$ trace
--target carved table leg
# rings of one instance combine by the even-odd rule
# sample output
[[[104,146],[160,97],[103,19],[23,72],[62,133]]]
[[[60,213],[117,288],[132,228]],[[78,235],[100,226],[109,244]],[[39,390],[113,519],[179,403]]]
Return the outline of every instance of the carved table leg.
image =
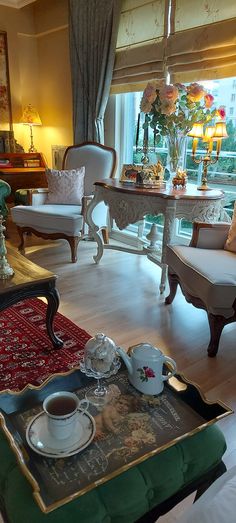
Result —
[[[103,246],[104,244],[102,236],[97,225],[93,222],[92,215],[93,211],[96,206],[102,199],[99,195],[99,194],[95,192],[94,198],[92,200],[88,205],[86,212],[86,222],[90,228],[91,229],[91,233],[94,239],[97,243],[97,253],[93,258],[95,262],[95,263],[99,263],[100,260],[103,254]]]
[[[45,296],[47,300],[48,304],[46,314],[46,325],[48,334],[55,348],[61,348],[63,345],[63,341],[56,336],[53,329],[53,324],[54,318],[59,306],[59,294],[56,288],[54,286],[49,292],[45,292]]]
[[[160,292],[163,293],[165,289],[165,286],[167,274],[167,266],[165,262],[166,258],[166,248],[173,238],[175,220],[176,208],[176,201],[172,200],[169,200],[166,209],[164,216],[164,227],[163,231],[162,250],[162,256],[161,260],[162,264],[162,271],[160,288]]]
[[[18,249],[21,254],[25,254],[24,241],[25,241],[23,229],[21,227],[17,226],[17,230],[20,238],[20,243],[18,247]]]

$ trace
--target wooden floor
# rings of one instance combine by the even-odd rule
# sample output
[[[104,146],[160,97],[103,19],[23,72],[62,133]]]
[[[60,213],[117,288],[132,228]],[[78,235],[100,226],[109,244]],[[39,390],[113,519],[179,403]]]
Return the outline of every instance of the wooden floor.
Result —
[[[208,359],[207,348],[209,337],[209,331],[206,313],[186,303],[180,291],[171,306],[164,306],[164,296],[159,296],[160,269],[144,257],[115,251],[106,251],[99,264],[95,264],[92,258],[96,251],[95,243],[82,241],[79,246],[77,264],[70,263],[69,245],[65,241],[49,242],[32,236],[27,238],[26,254],[29,259],[58,275],[58,287],[61,299],[59,311],[92,335],[98,332],[103,332],[110,336],[118,344],[126,348],[139,342],[150,342],[176,360],[179,371],[183,372],[187,378],[197,383],[209,400],[221,399],[234,409],[236,405],[236,324],[225,326],[221,339],[218,357]],[[220,427],[224,433],[228,447],[224,458],[225,464],[229,468],[236,464],[236,415],[234,414],[218,422]],[[178,508],[159,520],[162,523],[174,523],[179,512],[187,505],[192,502],[192,498],[181,504]],[[13,225],[9,223],[9,243],[16,246],[19,241]]]

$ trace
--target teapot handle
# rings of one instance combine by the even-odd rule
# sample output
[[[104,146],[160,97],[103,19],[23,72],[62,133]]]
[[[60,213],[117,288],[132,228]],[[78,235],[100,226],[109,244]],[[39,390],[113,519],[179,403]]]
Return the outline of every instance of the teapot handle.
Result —
[[[162,379],[163,381],[167,381],[170,378],[175,374],[177,370],[177,366],[175,361],[171,358],[167,356],[164,357],[164,362],[170,363],[173,368],[173,370],[166,375],[162,375]]]

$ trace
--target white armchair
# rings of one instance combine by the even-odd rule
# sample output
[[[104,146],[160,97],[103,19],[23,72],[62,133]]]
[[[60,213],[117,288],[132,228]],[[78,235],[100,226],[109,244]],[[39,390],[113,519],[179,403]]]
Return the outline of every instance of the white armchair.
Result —
[[[63,169],[68,170],[76,169],[83,166],[85,167],[84,187],[84,194],[81,205],[61,204],[51,204],[47,203],[48,189],[29,189],[28,193],[30,205],[25,206],[23,205],[16,206],[11,209],[12,219],[16,224],[21,241],[18,249],[24,253],[25,233],[32,233],[41,238],[53,240],[62,239],[66,239],[70,245],[72,262],[77,262],[77,251],[79,240],[85,237],[86,233],[85,215],[86,207],[93,196],[93,185],[95,181],[106,178],[114,177],[116,165],[116,153],[114,149],[95,142],[85,142],[79,145],[71,146],[66,149],[63,161]],[[103,229],[104,237],[106,237],[107,214],[105,206],[102,204],[95,209],[96,213],[96,221]]]
[[[195,307],[205,309],[208,316],[210,331],[210,342],[208,348],[208,354],[211,358],[217,354],[221,334],[223,329],[226,324],[236,321],[236,253],[224,249],[230,226],[230,223],[198,223],[194,223],[192,240],[189,246],[177,245],[171,245],[167,246],[166,262],[168,265],[168,276],[170,289],[170,293],[165,300],[166,305],[171,304],[175,296],[178,284],[179,284],[187,302],[192,303]]]

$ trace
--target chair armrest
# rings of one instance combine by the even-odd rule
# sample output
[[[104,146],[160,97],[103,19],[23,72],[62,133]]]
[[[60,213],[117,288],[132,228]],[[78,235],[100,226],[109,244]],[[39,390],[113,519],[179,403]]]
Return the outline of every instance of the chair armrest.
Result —
[[[192,238],[190,244],[191,247],[195,247],[209,249],[223,249],[227,238],[229,229],[231,224],[230,223],[222,222],[211,223],[193,222],[193,229]]]
[[[35,206],[41,205],[45,204],[48,193],[48,188],[34,188],[36,189],[31,189],[31,202],[28,204]]]

